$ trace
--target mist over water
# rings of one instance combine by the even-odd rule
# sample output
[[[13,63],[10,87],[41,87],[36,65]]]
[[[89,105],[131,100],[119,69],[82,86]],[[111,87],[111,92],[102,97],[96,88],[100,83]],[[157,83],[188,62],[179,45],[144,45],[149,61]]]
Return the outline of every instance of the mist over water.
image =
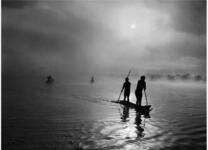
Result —
[[[65,150],[83,149],[90,150],[133,150],[137,149],[148,150],[206,150],[206,0],[184,0],[173,1],[159,0],[125,0],[121,1],[117,0],[98,1],[92,0],[66,0],[62,1],[50,0],[34,0],[30,1],[20,0],[2,0],[2,148],[12,150],[56,149]],[[130,82],[132,83],[130,101],[136,103],[134,92],[137,82],[141,75],[145,75],[147,83],[147,98],[153,109],[149,115],[143,115],[132,109],[113,102],[118,99],[123,83],[129,69],[131,69]],[[49,80],[46,85],[46,76],[53,76]],[[94,76],[95,82],[91,85],[90,80]],[[141,104],[146,105],[144,97]]]
[[[150,113],[150,118],[138,114],[134,109],[127,109],[121,105],[110,102],[113,100],[117,100],[124,78],[102,78],[97,76],[94,84],[90,84],[88,80],[83,80],[79,82],[66,80],[66,78],[55,79],[54,83],[50,85],[45,84],[45,77],[30,78],[8,79],[3,79],[2,120],[2,143],[4,149],[85,149],[131,149],[140,148],[146,150],[160,150],[164,149],[169,150],[178,149],[189,150],[206,149],[206,85],[202,82],[187,82],[147,81],[147,92],[148,102],[152,105],[153,109]],[[135,103],[134,91],[136,86],[137,79],[129,79],[132,84],[130,101]],[[145,105],[145,100],[143,97],[143,105]]]

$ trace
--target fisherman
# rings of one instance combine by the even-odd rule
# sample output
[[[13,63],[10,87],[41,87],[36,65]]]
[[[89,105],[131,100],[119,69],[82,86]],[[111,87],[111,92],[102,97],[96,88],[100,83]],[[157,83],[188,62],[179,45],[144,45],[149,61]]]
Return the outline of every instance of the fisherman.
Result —
[[[92,75],[90,82],[90,83],[94,83],[95,81],[93,76]]]
[[[141,106],[142,100],[142,90],[144,90],[145,92],[146,88],[145,76],[141,76],[140,80],[138,81],[136,90],[135,91],[136,99],[137,97],[136,105]]]
[[[129,78],[127,77],[126,76],[125,81],[121,90],[121,93],[124,89],[124,102],[126,99],[126,97],[129,103],[130,89],[131,83],[129,82]]]

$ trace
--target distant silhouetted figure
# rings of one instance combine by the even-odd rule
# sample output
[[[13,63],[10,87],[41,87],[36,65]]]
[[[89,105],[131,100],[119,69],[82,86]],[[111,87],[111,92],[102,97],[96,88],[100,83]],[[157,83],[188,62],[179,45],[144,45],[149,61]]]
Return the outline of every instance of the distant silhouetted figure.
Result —
[[[124,102],[126,99],[126,97],[129,103],[130,89],[131,83],[129,82],[129,78],[127,78],[129,77],[125,78],[125,81],[121,90],[121,93],[124,89]]]
[[[141,106],[142,98],[142,90],[144,90],[145,92],[146,88],[145,76],[141,76],[140,80],[138,81],[137,86],[135,91],[136,99],[137,97],[136,105]]]
[[[53,82],[54,80],[50,75],[48,76],[47,77],[46,83],[49,84]]]
[[[95,81],[94,77],[92,75],[90,82],[90,83],[94,83]]]

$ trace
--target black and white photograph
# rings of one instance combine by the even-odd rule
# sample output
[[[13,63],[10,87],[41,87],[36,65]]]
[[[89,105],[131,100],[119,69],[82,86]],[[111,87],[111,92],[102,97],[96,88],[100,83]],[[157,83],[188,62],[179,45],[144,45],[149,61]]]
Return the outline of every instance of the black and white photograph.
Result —
[[[207,23],[207,0],[1,0],[1,7],[1,146],[2,150],[206,150],[207,146],[207,83],[207,54],[206,50],[207,36],[206,31]]]

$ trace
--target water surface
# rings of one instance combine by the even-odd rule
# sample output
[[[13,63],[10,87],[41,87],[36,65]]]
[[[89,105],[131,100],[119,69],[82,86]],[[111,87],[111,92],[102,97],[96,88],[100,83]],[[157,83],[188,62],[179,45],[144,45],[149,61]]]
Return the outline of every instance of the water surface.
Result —
[[[52,85],[46,85],[43,78],[35,78],[32,80],[25,79],[3,79],[2,94],[2,141],[3,149],[51,149],[82,149],[117,150],[121,149],[130,150],[140,149],[145,150],[173,150],[177,149],[188,150],[201,150],[206,149],[206,88],[205,83],[155,81],[153,82],[147,81],[147,90],[148,102],[152,105],[153,109],[148,116],[144,116],[132,109],[110,102],[113,100],[117,100],[123,80],[121,79],[101,79],[92,84],[87,81],[81,82],[67,82],[62,79],[56,80]],[[136,80],[132,81],[131,101],[135,102],[134,92]],[[143,99],[143,105],[145,105],[145,99]]]

